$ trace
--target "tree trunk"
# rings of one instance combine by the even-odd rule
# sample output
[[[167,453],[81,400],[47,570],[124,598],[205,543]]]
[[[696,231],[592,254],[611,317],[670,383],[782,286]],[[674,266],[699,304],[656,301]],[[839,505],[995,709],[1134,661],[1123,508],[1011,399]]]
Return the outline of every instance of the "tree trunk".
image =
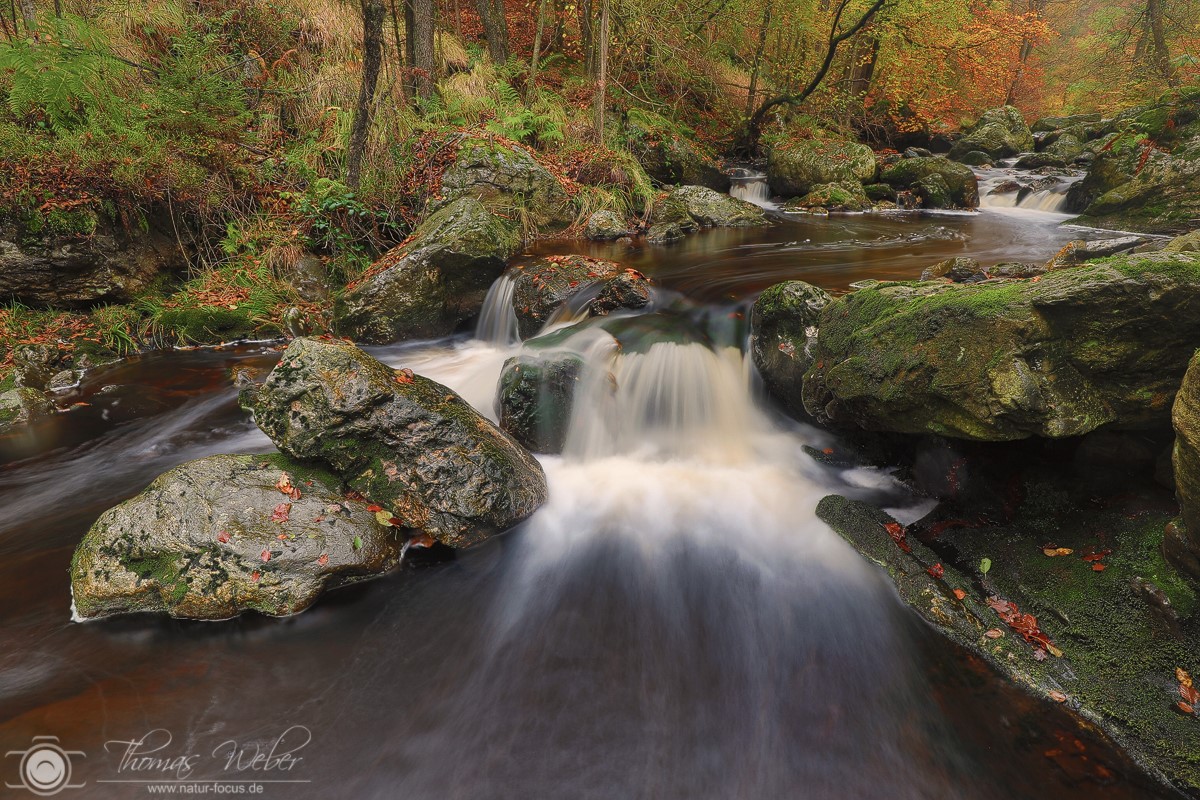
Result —
[[[401,25],[395,0],[389,0],[390,13],[392,19],[394,43],[398,68],[399,79],[397,83],[399,87],[401,104],[406,104],[410,91],[408,85],[408,62],[405,45],[401,36]]]
[[[434,36],[434,0],[412,0],[413,22],[410,35],[417,96],[423,98],[433,97],[435,87]]]
[[[878,58],[880,47],[880,41],[872,32],[858,38],[855,49],[853,62],[850,69],[848,85],[851,97],[861,104],[869,92]]]
[[[365,151],[373,114],[374,98],[382,61],[383,25],[386,11],[382,0],[363,0],[363,58],[362,79],[351,132],[347,163],[347,186],[356,191],[360,185],[362,161]]]
[[[547,0],[540,0],[538,6],[536,31],[533,46],[528,82],[526,86],[525,101],[526,107],[529,107],[536,89],[536,81],[539,69],[539,65],[545,20]]]
[[[585,60],[585,73],[588,78],[592,79],[596,78],[595,35],[593,23],[594,7],[595,0],[579,0],[577,4],[581,42],[581,47]]]
[[[25,26],[27,35],[36,41],[38,38],[38,30],[36,10],[36,6],[34,0],[19,0],[21,12]]]
[[[607,73],[608,68],[610,0],[601,0],[601,10],[598,37],[598,76],[595,103],[595,128],[597,141],[602,144],[604,140],[604,126],[606,107]]]
[[[1172,89],[1178,85],[1178,80],[1170,61],[1169,49],[1166,41],[1163,16],[1164,16],[1162,0],[1147,0],[1146,11],[1146,19],[1150,34],[1151,48],[1151,61],[1154,68]]]
[[[1011,105],[1016,99],[1018,90],[1025,73],[1028,60],[1034,50],[1034,41],[1028,37],[1023,37],[1018,56],[1018,64],[1005,99],[1005,105]],[[1039,20],[1043,15],[1049,0],[1029,0],[1028,11],[1036,14]]]
[[[745,115],[748,120],[755,109],[755,98],[762,58],[764,53],[774,5],[774,0],[769,0],[765,6],[759,32],[759,39],[754,55],[750,77]]]
[[[488,44],[489,55],[494,63],[499,64],[506,63],[508,56],[508,31],[503,0],[476,0],[476,5]]]

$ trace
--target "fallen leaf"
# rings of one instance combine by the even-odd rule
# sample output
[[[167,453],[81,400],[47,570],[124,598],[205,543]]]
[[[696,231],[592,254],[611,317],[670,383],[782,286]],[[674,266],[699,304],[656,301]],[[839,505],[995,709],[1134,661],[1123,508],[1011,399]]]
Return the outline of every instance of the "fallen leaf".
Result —
[[[833,448],[826,448],[822,450],[822,453],[826,455],[831,455],[835,452]]]
[[[1183,713],[1191,715],[1194,714],[1194,707],[1182,701],[1178,701],[1175,707]]]
[[[278,491],[284,494],[289,494],[292,490],[294,488],[288,473],[284,472],[280,476],[275,485]]]
[[[322,554],[316,561],[317,565],[324,566],[328,564],[329,558],[327,554]]]
[[[286,540],[289,538],[289,534],[285,533],[282,533],[277,535],[277,539],[281,540]]]
[[[1195,687],[1186,685],[1180,685],[1179,692],[1184,701],[1192,705],[1200,704],[1200,692]]]
[[[940,562],[930,566],[927,570],[928,574],[934,578],[939,579],[944,576],[944,567]]]
[[[357,551],[362,548],[362,540],[360,536],[356,536],[352,543],[352,548]]]
[[[911,547],[907,542],[904,527],[895,521],[884,524],[885,530],[901,550],[907,553],[911,552]]]
[[[1112,552],[1111,549],[1105,549],[1100,551],[1086,554],[1081,557],[1086,562],[1094,562],[1104,558],[1106,556]]]
[[[984,634],[987,638],[994,639],[999,638],[1003,636],[1003,632],[1001,630],[993,628],[988,630]]]
[[[230,542],[231,538],[227,531],[222,530],[217,537],[217,541],[224,544]]]
[[[275,508],[271,516],[271,521],[282,524],[288,521],[291,507],[291,503],[280,503]]]
[[[392,520],[394,518],[391,512],[386,510],[380,510],[375,513],[375,518],[378,523],[385,526],[392,526],[393,524]]]
[[[1067,698],[1065,694],[1057,690],[1053,690],[1049,692],[1049,696],[1057,702],[1062,703],[1066,702]]]
[[[1072,548],[1053,547],[1048,546],[1043,548],[1043,553],[1049,557],[1053,557],[1070,555],[1074,552]]]
[[[1057,658],[1061,658],[1063,656],[1063,652],[1051,643],[1046,643],[1046,649],[1049,653]]]
[[[1092,565],[1092,570],[1098,572],[1102,571],[1106,569],[1106,565],[1100,562],[1094,562]]]
[[[367,506],[366,510],[373,513],[378,512],[383,510],[383,507],[375,504]]]
[[[412,370],[406,368],[404,369],[398,370],[395,376],[395,382],[402,385],[414,383],[414,374]]]
[[[271,557],[271,553],[270,553],[269,549],[264,549],[260,555],[261,560],[265,563],[270,561]]]
[[[250,577],[252,581],[256,582],[260,580],[262,574],[256,570],[252,572]]]
[[[433,537],[426,533],[419,533],[408,540],[411,547],[425,548],[432,547],[435,543]]]
[[[959,587],[953,590],[954,596],[960,601],[966,598],[967,593]]]
[[[1175,673],[1178,682],[1182,685],[1190,687],[1193,685],[1193,680],[1189,673],[1181,668],[1177,667]]]

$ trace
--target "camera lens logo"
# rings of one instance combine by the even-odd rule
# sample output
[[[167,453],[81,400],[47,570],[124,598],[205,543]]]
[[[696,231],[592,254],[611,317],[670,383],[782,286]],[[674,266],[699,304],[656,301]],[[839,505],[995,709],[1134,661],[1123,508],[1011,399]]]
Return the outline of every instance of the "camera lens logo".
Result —
[[[20,756],[19,775],[21,782],[17,784],[5,783],[7,788],[19,789],[23,788],[39,796],[51,796],[57,794],[64,789],[82,788],[85,784],[72,784],[72,757],[87,757],[82,751],[67,751],[60,746],[58,738],[53,736],[33,737],[30,747],[22,751],[8,751],[5,758]]]

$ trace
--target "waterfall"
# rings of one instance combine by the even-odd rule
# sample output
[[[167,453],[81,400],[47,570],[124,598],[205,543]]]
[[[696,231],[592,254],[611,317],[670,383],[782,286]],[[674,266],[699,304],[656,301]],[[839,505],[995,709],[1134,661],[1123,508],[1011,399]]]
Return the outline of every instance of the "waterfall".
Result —
[[[742,169],[738,169],[730,174],[731,186],[729,193],[732,197],[757,205],[765,209],[772,210],[777,209],[778,205],[769,200],[769,188],[765,173]]]
[[[507,272],[494,282],[487,293],[476,328],[476,339],[499,345],[510,345],[520,341],[518,326],[513,300],[515,281]]]
[[[1060,214],[1067,213],[1063,210],[1070,187],[1081,179],[1082,175],[1043,176],[1011,169],[997,170],[979,170],[980,209],[1018,209],[1026,211]]]

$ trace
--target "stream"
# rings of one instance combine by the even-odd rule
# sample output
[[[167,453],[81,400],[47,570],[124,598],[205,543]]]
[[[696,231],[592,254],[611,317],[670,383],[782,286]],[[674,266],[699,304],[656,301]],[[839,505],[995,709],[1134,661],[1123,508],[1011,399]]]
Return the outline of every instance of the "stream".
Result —
[[[1080,233],[1045,195],[1023,204],[985,195],[982,212],[791,216],[768,228],[704,231],[669,249],[639,244],[546,241],[524,255],[579,253],[617,260],[650,275],[658,288],[652,305],[632,323],[650,342],[636,352],[617,354],[600,339],[582,345],[619,389],[609,395],[583,381],[564,456],[543,458],[551,500],[520,528],[445,562],[411,561],[381,580],[332,593],[303,615],[280,620],[251,615],[218,624],[135,617],[72,624],[67,569],[74,546],[97,516],[175,464],[217,452],[270,452],[272,444],[236,406],[231,370],[269,371],[279,352],[268,345],[147,354],[96,372],[59,401],[71,409],[0,444],[0,724],[7,783],[34,736],[56,736],[71,758],[77,797],[143,797],[150,782],[284,798],[824,798],[958,799],[1171,797],[1111,746],[1080,727],[1064,710],[1022,692],[932,632],[900,602],[888,579],[814,517],[817,500],[834,492],[879,502],[905,522],[929,510],[883,471],[821,467],[800,448],[830,446],[830,435],[785,418],[766,403],[742,354],[749,301],[772,283],[797,278],[837,292],[863,279],[911,279],[936,260],[969,255],[983,262],[1043,261]],[[491,418],[502,363],[520,348],[497,299],[473,336],[368,349],[375,357],[443,382]],[[980,195],[1005,175],[984,173]],[[140,763],[126,757],[132,749],[154,755]]]

